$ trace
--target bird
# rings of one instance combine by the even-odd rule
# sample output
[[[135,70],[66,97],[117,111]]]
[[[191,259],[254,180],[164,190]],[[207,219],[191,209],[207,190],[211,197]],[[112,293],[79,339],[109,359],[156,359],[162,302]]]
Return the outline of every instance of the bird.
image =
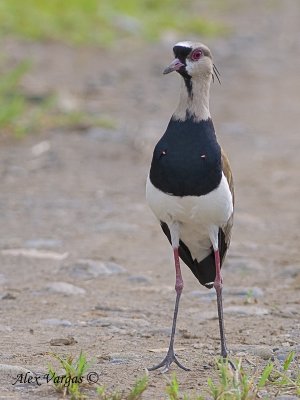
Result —
[[[183,290],[183,281],[180,260],[187,265],[200,284],[209,289],[214,288],[216,292],[221,350],[221,356],[226,359],[228,355],[224,327],[222,296],[223,279],[222,281],[221,270],[230,242],[233,223],[234,203],[234,189],[232,171],[226,154],[218,143],[209,108],[210,85],[215,75],[219,81],[219,72],[214,63],[210,49],[205,44],[189,41],[182,41],[173,46],[174,60],[164,69],[163,74],[168,74],[175,71],[181,76],[181,87],[178,105],[171,117],[165,132],[154,148],[150,169],[146,184],[146,201],[158,220],[163,232],[172,246],[175,268],[175,285],[176,297],[170,341],[168,352],[162,362],[148,369],[150,371],[162,368],[162,372],[167,372],[173,362],[186,371],[190,370],[179,362],[174,351],[174,343],[180,298]]]

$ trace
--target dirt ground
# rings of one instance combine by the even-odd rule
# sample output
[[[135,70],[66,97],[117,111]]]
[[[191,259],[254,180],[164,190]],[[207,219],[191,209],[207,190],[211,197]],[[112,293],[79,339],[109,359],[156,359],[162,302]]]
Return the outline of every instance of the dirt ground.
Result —
[[[164,77],[161,72],[172,58],[172,44],[183,37],[169,34],[161,42],[146,45],[134,42],[113,50],[77,49],[52,43],[35,44],[6,40],[3,48],[15,61],[30,56],[34,67],[23,84],[30,93],[42,93],[57,88],[62,106],[96,111],[115,120],[118,128],[113,130],[93,128],[69,132],[54,131],[44,135],[31,135],[21,141],[4,141],[0,148],[0,263],[1,399],[60,398],[51,385],[13,384],[12,376],[22,367],[38,373],[46,372],[51,359],[49,352],[78,355],[82,349],[94,363],[91,369],[99,374],[99,384],[126,389],[149,367],[161,361],[168,343],[174,302],[174,269],[171,249],[145,201],[144,189],[153,147],[164,131],[177,102],[180,78],[174,74]],[[270,357],[280,360],[293,348],[299,353],[300,311],[300,249],[300,179],[299,101],[300,97],[300,6],[296,0],[281,2],[245,2],[216,15],[233,28],[230,35],[216,39],[200,39],[209,45],[221,74],[222,85],[214,84],[211,93],[211,111],[219,139],[230,158],[235,179],[236,199],[235,222],[231,247],[223,269],[225,320],[228,345],[233,357],[240,354],[260,366]],[[200,392],[212,374],[215,357],[220,352],[215,293],[199,286],[187,267],[183,267],[185,286],[180,308],[175,346],[179,359],[192,370],[187,373],[174,367],[184,393]],[[163,399],[167,378],[157,371],[151,373],[145,399]],[[59,347],[50,345],[50,340],[73,336],[76,343]],[[89,398],[96,398],[94,385],[90,385]]]

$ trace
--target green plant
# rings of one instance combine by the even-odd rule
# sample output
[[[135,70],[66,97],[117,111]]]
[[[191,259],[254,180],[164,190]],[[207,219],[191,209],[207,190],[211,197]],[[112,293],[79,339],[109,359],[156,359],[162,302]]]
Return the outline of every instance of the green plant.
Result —
[[[245,296],[244,303],[245,304],[252,304],[257,302],[256,298],[254,297],[253,290],[251,289],[249,289],[246,294]]]
[[[172,378],[168,383],[166,387],[166,393],[168,394],[169,400],[178,400],[182,399],[185,400],[189,400],[190,398],[188,395],[184,394],[183,397],[181,395],[179,391],[179,383],[177,379],[175,373]],[[204,397],[202,396],[197,396],[197,397],[192,400],[204,400]]]
[[[2,135],[12,135],[16,137],[21,137],[30,132],[36,131],[42,124],[44,116],[53,103],[52,97],[47,97],[35,104],[25,95],[21,89],[21,81],[30,68],[30,61],[24,61],[9,69],[3,65],[3,61],[0,65],[1,74],[0,75],[0,130]]]
[[[108,393],[104,387],[99,387],[97,388],[97,392],[100,397],[101,400],[140,400],[142,397],[143,392],[147,389],[148,385],[148,380],[147,376],[144,376],[136,381],[133,388],[131,390],[129,394],[125,394],[124,392],[121,393],[118,391],[112,393]]]
[[[235,368],[226,360],[221,359],[217,361],[217,367],[219,375],[219,380],[215,384],[211,378],[208,379],[208,384],[211,394],[215,400],[246,400],[255,399],[256,395],[252,391],[254,382],[253,377],[249,377],[245,372],[242,367],[241,359],[235,362]]]
[[[178,400],[179,398],[179,384],[175,374],[174,374],[171,380],[167,385],[166,388],[166,392],[168,395],[170,400]]]
[[[19,122],[20,118],[25,114],[26,105],[26,101],[19,89],[19,85],[22,78],[29,68],[29,63],[23,62],[18,65],[7,72],[2,73],[0,77],[0,129],[7,131],[12,131],[16,134],[21,134],[23,130],[22,126]]]
[[[57,360],[65,372],[62,374],[57,373],[51,364],[48,369],[49,378],[54,385],[57,391],[62,392],[64,396],[70,395],[71,400],[78,400],[86,398],[82,393],[82,385],[84,378],[84,376],[90,366],[87,362],[86,356],[81,352],[79,356],[74,362],[74,356],[69,356],[65,359],[55,354],[51,354],[53,358]]]
[[[292,364],[295,363],[295,351],[291,351],[287,356],[283,364],[282,369],[276,369],[275,371],[271,371],[268,379],[270,384],[277,388],[277,394],[284,392],[287,393],[292,393],[296,394],[300,397],[300,369],[299,365],[292,369]]]
[[[147,389],[148,385],[148,380],[147,376],[145,376],[140,379],[137,380],[133,388],[127,397],[126,400],[139,400],[141,397],[143,392]]]
[[[253,400],[261,397],[259,392],[263,389],[269,393],[273,398],[279,394],[293,393],[299,395],[300,393],[300,371],[298,366],[293,367],[292,364],[295,358],[295,353],[291,351],[286,358],[282,367],[278,366],[273,362],[268,363],[260,373],[257,368],[252,374],[248,374],[243,368],[241,359],[235,362],[235,371],[232,367],[230,363],[226,360],[221,359],[217,361],[217,369],[219,373],[219,380],[215,384],[210,377],[208,380],[208,384],[211,394],[215,400]]]

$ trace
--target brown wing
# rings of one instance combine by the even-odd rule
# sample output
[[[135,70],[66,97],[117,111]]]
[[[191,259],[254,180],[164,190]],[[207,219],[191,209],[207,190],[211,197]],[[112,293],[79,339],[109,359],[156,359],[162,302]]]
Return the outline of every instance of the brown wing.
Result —
[[[234,196],[234,186],[232,173],[228,158],[222,149],[221,155],[222,159],[222,169],[225,176],[228,182],[229,186],[232,196],[233,202],[233,206],[235,201]],[[222,228],[222,230],[224,234],[224,239],[226,246],[226,252],[230,244],[231,234],[233,223],[233,214],[232,214],[226,225]],[[222,258],[223,260],[225,256],[225,253]]]
[[[228,158],[227,157],[225,153],[222,148],[221,152],[222,164],[222,169],[225,176],[228,182],[229,186],[233,199],[233,205],[234,203],[234,189],[233,178],[231,169]]]

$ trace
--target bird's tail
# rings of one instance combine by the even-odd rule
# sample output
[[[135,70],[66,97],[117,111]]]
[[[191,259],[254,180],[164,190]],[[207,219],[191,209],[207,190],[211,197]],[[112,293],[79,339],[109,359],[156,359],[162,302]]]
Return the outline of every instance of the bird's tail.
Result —
[[[213,248],[211,248],[211,252],[209,255],[199,262],[197,260],[193,259],[189,250],[182,241],[180,243],[179,254],[181,258],[187,265],[191,270],[194,275],[202,285],[210,289],[213,285],[216,275],[215,260]],[[222,230],[223,229],[219,229],[219,249],[221,262],[221,266],[222,266],[227,250],[227,246],[225,242],[225,236]]]
[[[213,283],[215,279],[216,273],[214,253],[212,246],[211,249],[211,253],[205,258],[199,262],[193,258],[190,251],[183,241],[179,240],[179,255],[182,260],[190,269],[194,275],[202,285],[210,289],[213,287]],[[219,249],[221,262],[221,266],[222,266],[227,250],[227,246],[225,240],[225,236],[223,231],[220,227],[219,232]],[[163,231],[167,237],[171,244],[171,238],[169,229],[166,223],[161,222],[161,227]]]

